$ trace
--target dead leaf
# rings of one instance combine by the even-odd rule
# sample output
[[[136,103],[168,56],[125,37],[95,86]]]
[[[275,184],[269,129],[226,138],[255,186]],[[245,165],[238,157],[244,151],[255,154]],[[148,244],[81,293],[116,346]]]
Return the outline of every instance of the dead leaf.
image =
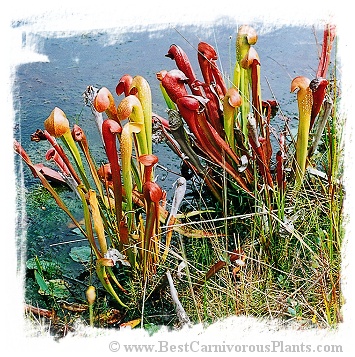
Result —
[[[125,328],[132,329],[138,325],[141,321],[141,319],[136,319],[134,320],[133,320],[120,324],[120,328]]]

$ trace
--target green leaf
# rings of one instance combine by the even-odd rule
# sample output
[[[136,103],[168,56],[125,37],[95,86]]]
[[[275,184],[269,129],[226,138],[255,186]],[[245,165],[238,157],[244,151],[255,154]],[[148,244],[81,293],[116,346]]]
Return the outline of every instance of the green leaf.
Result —
[[[47,259],[39,259],[38,257],[35,257],[31,258],[26,261],[26,265],[27,269],[32,270],[36,269],[37,270],[41,272],[42,271],[48,272],[59,271],[60,269],[58,264],[54,262]]]
[[[148,332],[149,336],[153,336],[152,335],[160,330],[160,326],[158,325],[156,325],[152,323],[146,323],[148,324],[144,324],[144,329]]]
[[[65,281],[61,279],[54,279],[52,280],[47,281],[49,282],[45,282],[47,289],[44,289],[40,288],[39,293],[39,294],[52,296],[58,298],[67,298],[70,294]]]
[[[47,294],[49,294],[49,288],[46,282],[43,277],[38,271],[39,270],[35,270],[34,273],[36,281],[40,288],[40,291],[42,291]]]
[[[91,261],[92,251],[90,247],[88,246],[80,246],[78,247],[74,247],[70,249],[69,255],[74,261],[79,262],[89,262]]]
[[[277,277],[278,283],[282,286],[284,286],[287,281],[287,277],[281,274]]]
[[[297,313],[296,310],[290,307],[288,307],[288,310],[287,308],[289,314],[294,317],[295,317]]]

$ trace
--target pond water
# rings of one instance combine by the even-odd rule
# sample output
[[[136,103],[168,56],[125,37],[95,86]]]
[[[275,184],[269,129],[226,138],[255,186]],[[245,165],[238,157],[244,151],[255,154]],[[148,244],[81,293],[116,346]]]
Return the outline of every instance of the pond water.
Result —
[[[106,86],[114,93],[119,78],[126,73],[145,77],[151,86],[153,101],[153,111],[166,118],[166,109],[155,74],[162,69],[175,69],[175,63],[165,56],[171,44],[175,43],[182,47],[188,55],[197,75],[201,78],[197,60],[196,49],[199,41],[206,41],[215,47],[219,55],[219,68],[227,75],[231,74],[234,65],[236,28],[234,24],[220,24],[209,28],[190,26],[183,26],[177,29],[169,28],[164,30],[117,33],[113,31],[98,31],[62,37],[44,33],[24,33],[23,40],[38,42],[41,53],[48,57],[49,62],[37,62],[20,65],[17,69],[14,86],[15,105],[17,110],[15,121],[15,138],[20,141],[34,162],[45,162],[44,154],[48,148],[48,143],[36,143],[30,141],[30,135],[39,128],[43,128],[43,123],[55,106],[60,107],[66,114],[72,124],[76,122],[84,129],[97,162],[104,158],[103,152],[90,108],[85,106],[82,95],[88,85],[97,87]],[[292,119],[297,115],[296,95],[290,92],[290,83],[295,76],[303,75],[313,79],[318,63],[319,44],[322,40],[322,29],[314,29],[310,27],[284,27],[266,31],[261,24],[253,24],[260,36],[255,46],[261,60],[261,68],[263,99],[277,99],[283,114]],[[19,177],[23,175],[23,184],[26,190],[26,216],[18,230],[27,228],[27,257],[35,255],[57,257],[64,256],[63,261],[69,259],[67,253],[73,245],[52,245],[62,242],[81,238],[74,234],[69,225],[69,220],[63,212],[59,210],[26,167],[22,169],[19,159],[15,158]],[[159,144],[154,147],[154,151],[159,157],[161,165],[171,171],[179,172],[180,161],[165,144]],[[162,187],[169,191],[177,176],[160,169],[158,180]],[[62,194],[68,199],[68,205],[75,210],[77,202],[75,197],[70,191],[62,190]],[[277,129],[277,116],[274,123]]]
[[[153,99],[153,111],[165,117],[165,105],[155,75],[159,70],[176,68],[174,62],[165,56],[170,45],[174,43],[182,47],[188,55],[197,75],[201,78],[197,61],[196,49],[199,41],[208,42],[217,49],[219,56],[219,67],[227,76],[232,72],[235,59],[235,40],[237,28],[233,25],[219,25],[209,28],[187,26],[177,29],[169,28],[163,31],[148,31],[125,33],[96,32],[66,37],[56,37],[42,33],[28,33],[24,35],[24,41],[37,41],[42,52],[50,62],[38,62],[21,65],[17,68],[14,86],[15,104],[18,110],[15,120],[18,126],[15,135],[22,138],[29,152],[38,145],[29,143],[28,138],[37,128],[43,128],[43,122],[55,106],[60,107],[72,122],[76,121],[85,131],[90,141],[97,142],[98,138],[90,109],[84,105],[82,94],[89,84],[97,87],[106,86],[114,93],[114,89],[122,74],[141,75],[146,78],[151,87]],[[260,37],[255,46],[261,60],[261,70],[263,99],[277,99],[284,114],[291,117],[298,112],[294,94],[290,93],[290,83],[295,76],[302,75],[313,78],[317,69],[319,48],[316,41],[321,42],[322,32],[309,27],[285,27],[263,33],[262,25],[255,25]]]

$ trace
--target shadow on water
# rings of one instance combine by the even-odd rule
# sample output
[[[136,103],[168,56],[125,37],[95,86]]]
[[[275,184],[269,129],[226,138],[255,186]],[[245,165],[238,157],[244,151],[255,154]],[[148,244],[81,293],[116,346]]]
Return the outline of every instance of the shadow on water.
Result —
[[[174,62],[165,56],[171,44],[175,43],[183,48],[188,55],[198,77],[201,78],[197,60],[196,49],[199,41],[204,41],[213,45],[219,53],[219,67],[228,77],[232,72],[234,67],[236,26],[225,24],[209,28],[186,26],[156,31],[146,31],[115,34],[115,31],[86,33],[65,37],[57,37],[43,33],[29,33],[25,34],[41,44],[41,52],[48,57],[49,62],[41,62],[29,63],[18,66],[14,83],[14,93],[16,110],[15,125],[15,138],[20,141],[34,162],[42,162],[49,144],[45,143],[38,144],[30,141],[30,135],[39,128],[43,128],[43,123],[55,106],[60,107],[66,114],[72,124],[76,123],[84,129],[95,158],[98,162],[104,158],[99,138],[90,108],[85,106],[82,95],[88,84],[98,87],[106,86],[114,93],[119,78],[126,73],[145,77],[151,86],[153,101],[153,111],[166,118],[166,109],[155,74],[162,69],[169,70],[175,68]],[[261,66],[263,99],[277,99],[284,115],[292,119],[297,113],[295,95],[290,93],[290,83],[295,76],[303,75],[313,79],[317,67],[318,59],[317,39],[321,43],[321,32],[317,29],[316,36],[312,28],[285,27],[266,32],[261,25],[256,25],[260,38],[255,46],[261,60]],[[73,267],[79,274],[83,266],[68,259],[68,251],[76,244],[55,246],[51,244],[82,238],[74,233],[68,224],[68,217],[55,204],[26,167],[22,170],[17,157],[18,175],[23,175],[26,192],[26,232],[27,258],[36,255],[55,258],[61,262],[69,274]],[[157,144],[153,150],[159,157],[160,165],[178,174],[180,161],[165,144]],[[158,180],[159,184],[169,192],[177,176],[169,171],[160,170]],[[63,189],[61,193],[68,199],[74,211],[78,201],[70,191]],[[78,219],[82,218],[78,209]]]

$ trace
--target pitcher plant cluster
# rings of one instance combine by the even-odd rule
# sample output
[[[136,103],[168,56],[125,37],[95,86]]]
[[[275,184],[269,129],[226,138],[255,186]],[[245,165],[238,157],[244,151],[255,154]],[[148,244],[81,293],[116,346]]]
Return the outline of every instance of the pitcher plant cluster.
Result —
[[[140,276],[143,282],[149,282],[159,266],[163,265],[170,251],[173,232],[194,235],[193,230],[185,231],[179,220],[178,210],[185,193],[187,177],[181,176],[176,182],[172,209],[167,209],[166,192],[155,180],[155,169],[159,159],[153,152],[153,128],[160,130],[169,146],[181,159],[185,168],[201,182],[218,204],[224,204],[228,191],[234,191],[256,201],[256,206],[273,210],[275,203],[283,200],[288,190],[299,190],[303,183],[305,174],[320,139],[331,105],[326,95],[328,83],[326,78],[335,31],[334,25],[327,25],[324,31],[323,45],[316,77],[312,80],[301,76],[294,78],[290,85],[291,92],[297,92],[298,113],[298,133],[294,140],[286,121],[282,131],[276,134],[270,123],[278,106],[277,100],[263,100],[261,93],[261,62],[255,47],[258,37],[252,26],[245,25],[238,27],[234,72],[229,78],[219,70],[217,52],[209,43],[199,42],[197,49],[197,60],[203,79],[198,78],[184,50],[176,44],[171,45],[166,55],[174,61],[177,68],[157,72],[157,83],[160,87],[167,106],[167,119],[152,112],[152,98],[150,86],[143,76],[123,75],[118,82],[114,92],[105,87],[99,88],[88,86],[84,94],[86,102],[90,106],[101,137],[107,160],[100,167],[96,164],[83,128],[71,124],[66,114],[57,106],[44,122],[44,128],[32,134],[32,140],[49,142],[50,146],[45,159],[55,161],[58,170],[49,174],[42,165],[33,163],[19,142],[14,143],[15,150],[52,195],[59,207],[65,211],[90,244],[95,259],[96,273],[103,287],[122,306],[127,307],[130,292],[117,278],[114,268],[124,266]],[[85,224],[80,224],[50,182],[56,177],[66,182],[81,200]],[[206,280],[227,263],[221,261],[205,273]],[[231,260],[240,259],[239,250],[230,255]],[[90,286],[91,306],[96,296]],[[291,137],[291,144],[287,144],[287,136]],[[316,133],[309,140],[312,129]]]
[[[298,113],[298,130],[296,138],[292,134],[288,119],[284,117],[281,130],[277,133],[271,121],[278,109],[278,103],[275,99],[263,101],[261,91],[261,62],[255,47],[258,37],[255,29],[247,25],[239,26],[236,41],[236,59],[232,79],[220,72],[217,63],[217,51],[209,43],[199,42],[197,49],[197,58],[203,80],[197,78],[188,57],[182,48],[174,44],[170,47],[166,56],[175,61],[177,68],[168,71],[164,70],[157,74],[168,109],[168,130],[163,130],[167,141],[189,170],[201,178],[218,202],[225,203],[229,188],[240,195],[245,194],[252,199],[258,212],[268,212],[269,217],[265,221],[263,232],[272,237],[276,225],[280,229],[287,219],[284,215],[284,203],[287,192],[297,192],[303,184],[307,167],[313,167],[312,157],[316,150],[333,106],[330,94],[326,96],[329,82],[326,78],[335,36],[335,25],[327,25],[324,30],[322,50],[315,78],[311,80],[303,76],[297,76],[291,82],[289,91],[297,93]],[[268,248],[271,238],[265,240],[265,250],[269,255]],[[274,210],[278,211],[276,217],[271,214]]]

